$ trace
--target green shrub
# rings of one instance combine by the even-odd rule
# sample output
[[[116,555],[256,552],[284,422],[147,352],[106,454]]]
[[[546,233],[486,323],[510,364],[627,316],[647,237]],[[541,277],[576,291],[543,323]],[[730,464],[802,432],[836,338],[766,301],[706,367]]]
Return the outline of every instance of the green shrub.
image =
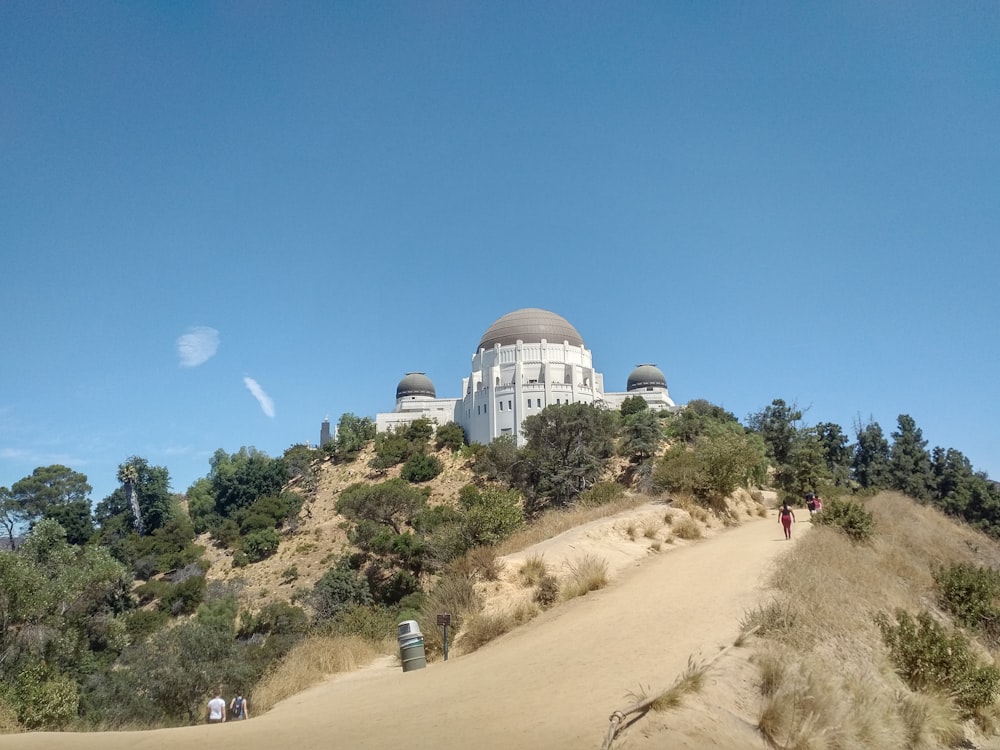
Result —
[[[243,537],[240,546],[241,550],[246,556],[249,562],[258,562],[276,553],[280,543],[280,534],[275,528],[265,528],[250,533]]]
[[[960,632],[949,633],[924,610],[915,619],[904,610],[897,610],[894,623],[883,613],[875,618],[897,672],[912,689],[920,691],[937,691],[950,695],[967,716],[993,703],[1000,688],[1000,669],[993,666],[979,666],[967,640]]]
[[[875,534],[875,522],[872,514],[856,502],[833,499],[823,504],[823,510],[813,515],[812,522],[816,524],[832,526],[838,528],[855,542],[868,542]]]
[[[463,428],[455,422],[449,422],[438,428],[435,434],[435,446],[436,450],[447,448],[454,453],[462,448],[465,442],[465,434]]]
[[[994,645],[1000,644],[1000,609],[996,604],[1000,596],[1000,572],[990,568],[980,567],[969,564],[959,564],[946,568],[941,568],[933,574],[939,590],[939,600],[942,606],[953,615],[960,625],[980,632]]]
[[[620,499],[624,496],[625,492],[624,488],[620,485],[614,482],[605,481],[596,483],[591,487],[580,494],[578,501],[579,504],[586,507],[592,507],[604,505],[614,502]]]
[[[402,468],[400,476],[407,481],[413,483],[419,483],[428,481],[436,477],[442,472],[443,468],[441,461],[435,456],[431,455],[417,454],[407,459]]]

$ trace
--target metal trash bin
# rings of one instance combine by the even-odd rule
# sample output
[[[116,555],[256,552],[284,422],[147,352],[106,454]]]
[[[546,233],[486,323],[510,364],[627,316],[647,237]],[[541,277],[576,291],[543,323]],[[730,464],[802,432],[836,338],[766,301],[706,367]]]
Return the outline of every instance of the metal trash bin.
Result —
[[[403,673],[426,667],[426,660],[423,636],[415,619],[402,622],[398,626],[398,640]]]

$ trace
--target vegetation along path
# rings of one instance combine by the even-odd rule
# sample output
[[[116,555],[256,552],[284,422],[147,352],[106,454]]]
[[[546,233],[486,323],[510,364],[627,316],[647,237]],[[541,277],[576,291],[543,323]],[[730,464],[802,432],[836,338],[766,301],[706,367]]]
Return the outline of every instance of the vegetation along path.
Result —
[[[202,746],[222,750],[262,750],[279,747],[307,750],[323,748],[386,748],[508,750],[515,748],[570,750],[600,747],[612,712],[630,705],[642,690],[651,695],[670,687],[692,658],[705,661],[738,639],[740,618],[765,598],[763,587],[773,559],[796,543],[810,527],[798,522],[791,542],[786,542],[773,511],[766,519],[754,518],[712,537],[653,555],[618,575],[608,587],[560,605],[475,652],[404,674],[396,663],[338,677],[278,704],[272,711],[251,721],[144,732],[76,734],[39,733],[3,737],[4,750],[153,750]]]

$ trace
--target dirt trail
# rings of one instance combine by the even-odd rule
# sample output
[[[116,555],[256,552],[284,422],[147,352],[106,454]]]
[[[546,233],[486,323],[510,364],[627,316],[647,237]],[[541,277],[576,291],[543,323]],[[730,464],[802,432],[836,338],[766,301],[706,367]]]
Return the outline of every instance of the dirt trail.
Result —
[[[670,686],[692,657],[706,661],[737,639],[739,619],[765,596],[761,587],[774,559],[797,542],[809,528],[809,523],[797,523],[792,543],[787,543],[773,513],[766,519],[754,518],[710,538],[656,554],[618,572],[609,587],[558,606],[476,652],[404,674],[396,663],[337,677],[281,703],[270,712],[246,722],[143,732],[76,734],[40,733],[0,737],[3,750],[143,750],[200,746],[221,750],[367,748],[511,750],[578,750],[599,747],[607,731],[609,714],[634,702],[636,692],[657,693]]]

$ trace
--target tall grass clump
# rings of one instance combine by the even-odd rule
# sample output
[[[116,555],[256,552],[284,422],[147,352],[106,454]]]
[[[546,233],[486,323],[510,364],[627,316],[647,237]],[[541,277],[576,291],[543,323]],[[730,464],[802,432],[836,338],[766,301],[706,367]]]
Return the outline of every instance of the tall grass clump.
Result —
[[[369,640],[356,636],[313,636],[297,644],[263,680],[255,686],[249,703],[259,713],[268,710],[280,701],[317,684],[330,675],[355,670],[367,664],[384,652]]]
[[[536,554],[530,554],[524,561],[518,570],[518,578],[522,585],[529,586],[535,586],[547,572],[547,566],[542,555]]]
[[[702,529],[694,519],[690,518],[684,518],[672,524],[672,534],[679,538],[687,540],[695,540],[701,538],[703,534]]]
[[[462,634],[459,644],[463,653],[471,653],[504,634],[529,621],[538,614],[539,610],[537,606],[530,603],[523,603],[510,610],[491,613],[478,613],[470,618]]]
[[[689,656],[687,667],[675,681],[673,685],[655,698],[650,705],[651,710],[659,712],[675,709],[680,706],[684,696],[702,690],[707,667],[704,663],[698,662]]]
[[[580,494],[577,503],[582,507],[595,507],[607,505],[615,503],[621,500],[625,495],[625,490],[623,486],[615,482],[604,481],[598,482]]]
[[[608,582],[608,563],[604,559],[588,554],[569,564],[569,573],[560,590],[561,598],[570,599],[604,587]]]
[[[461,630],[466,619],[481,611],[482,601],[475,588],[474,579],[466,575],[455,573],[449,573],[442,576],[427,596],[417,620],[424,637],[425,652],[430,656],[443,654],[443,630],[437,626],[437,615],[446,613],[451,615],[451,623],[456,633]]]

